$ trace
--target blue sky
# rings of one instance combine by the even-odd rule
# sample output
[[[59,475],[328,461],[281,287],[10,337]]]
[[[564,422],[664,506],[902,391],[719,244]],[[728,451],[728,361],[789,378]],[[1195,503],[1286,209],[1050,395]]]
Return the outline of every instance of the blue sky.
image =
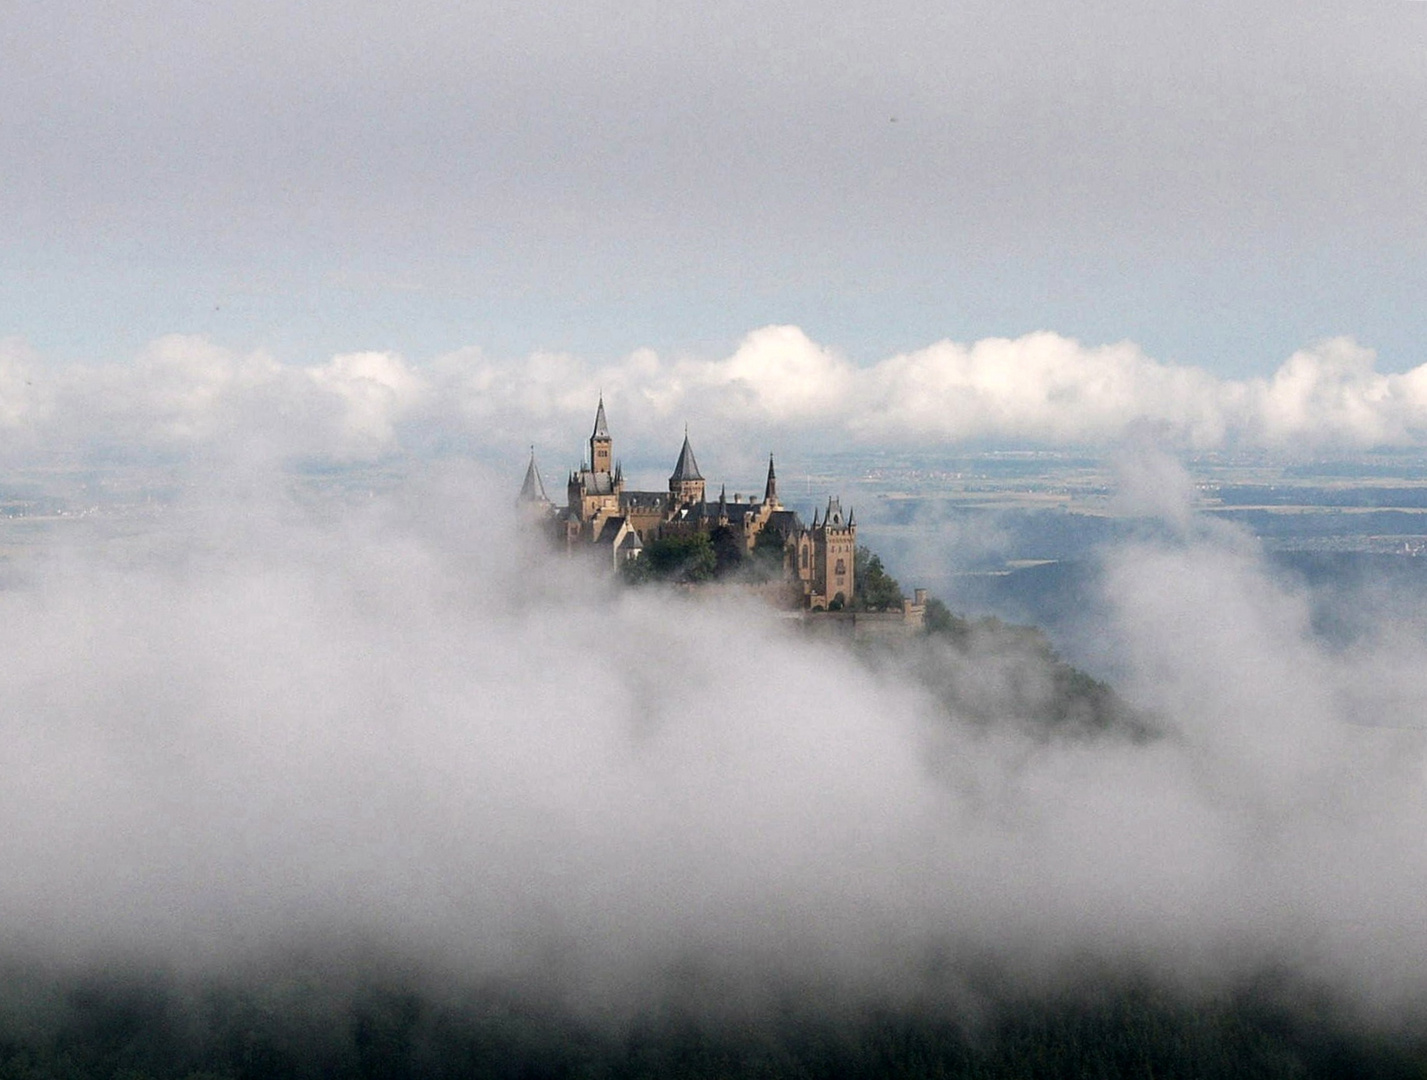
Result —
[[[392,349],[418,361],[467,345],[508,357],[554,348],[602,362],[646,345],[667,353],[721,357],[757,326],[788,322],[861,363],[932,343],[1051,330],[1093,345],[1132,339],[1154,358],[1234,377],[1269,373],[1298,347],[1343,334],[1377,350],[1379,369],[1402,372],[1427,360],[1427,205],[1419,186],[1427,167],[1427,6],[1416,3],[1299,3],[877,4],[538,4],[210,3],[163,0],[129,11],[61,1],[11,4],[2,19],[9,62],[0,67],[0,195],[0,331],[59,361],[122,361],[165,333],[200,334],[233,349],[267,348],[291,364],[321,363],[343,350]]]

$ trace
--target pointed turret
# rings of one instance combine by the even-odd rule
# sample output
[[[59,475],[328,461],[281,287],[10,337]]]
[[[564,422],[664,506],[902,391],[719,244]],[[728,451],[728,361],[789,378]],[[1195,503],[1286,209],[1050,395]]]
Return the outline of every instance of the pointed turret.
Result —
[[[687,481],[703,481],[694,457],[688,435],[686,431],[680,454],[670,479],[671,483]]]
[[[534,450],[532,445],[529,462],[517,501],[519,505],[543,508],[550,505],[550,501],[547,495],[537,467]]]
[[[779,505],[777,492],[776,475],[774,467],[773,456],[770,452],[768,472],[763,500],[764,503],[775,507]]]
[[[669,489],[674,502],[679,505],[700,504],[704,501],[705,482],[697,466],[686,429],[684,440],[679,456],[669,482]]]
[[[609,433],[602,394],[599,399],[593,432],[589,442],[591,470],[596,473],[610,473],[612,465],[612,439]]]

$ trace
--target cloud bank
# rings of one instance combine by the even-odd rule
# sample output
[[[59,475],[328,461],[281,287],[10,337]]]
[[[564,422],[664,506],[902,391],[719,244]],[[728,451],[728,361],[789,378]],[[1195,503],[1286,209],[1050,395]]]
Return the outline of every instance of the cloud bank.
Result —
[[[1166,719],[1172,734],[1154,741],[1044,739],[1019,726],[950,716],[901,661],[863,662],[739,600],[614,591],[566,563],[537,560],[501,517],[470,508],[504,504],[503,488],[470,468],[433,468],[390,496],[316,508],[285,501],[257,477],[240,497],[206,484],[171,509],[144,546],[57,546],[0,595],[0,814],[0,952],[71,959],[132,955],[207,971],[303,943],[366,939],[445,974],[537,987],[579,1000],[644,1004],[693,969],[747,990],[789,984],[899,1002],[989,965],[1019,985],[1071,977],[1087,960],[1197,987],[1282,965],[1371,1005],[1407,1008],[1423,992],[1426,803],[1421,733],[1349,728],[1345,694],[1361,680],[1352,658],[1313,643],[1303,597],[1275,583],[1239,534],[1187,527],[1177,540],[1119,550],[1108,562],[1105,633],[1131,658],[1130,692]],[[1398,719],[1419,682],[1421,631],[1399,626],[1398,648],[1374,653],[1378,719]],[[1006,687],[1041,674],[985,655],[957,669],[993,716]],[[956,666],[948,645],[922,661]]]
[[[446,445],[507,461],[529,442],[570,449],[587,425],[595,397],[603,391],[625,452],[666,446],[683,421],[692,425],[698,446],[735,456],[771,436],[798,447],[938,447],[966,443],[1105,445],[1143,437],[1185,449],[1255,448],[1306,451],[1422,446],[1427,437],[1427,364],[1401,374],[1378,372],[1373,352],[1347,339],[1329,340],[1296,352],[1270,376],[1240,380],[1218,378],[1200,369],[1155,360],[1130,343],[1090,347],[1049,332],[963,344],[944,341],[860,367],[791,326],[769,326],[750,333],[730,357],[665,357],[644,349],[604,365],[557,353],[502,360],[470,348],[418,364],[390,352],[344,353],[319,366],[288,365],[265,353],[238,354],[200,338],[170,337],[153,342],[132,363],[83,367],[50,365],[16,340],[0,345],[0,425],[7,449],[186,453],[197,449],[235,447],[277,455],[359,460]]]

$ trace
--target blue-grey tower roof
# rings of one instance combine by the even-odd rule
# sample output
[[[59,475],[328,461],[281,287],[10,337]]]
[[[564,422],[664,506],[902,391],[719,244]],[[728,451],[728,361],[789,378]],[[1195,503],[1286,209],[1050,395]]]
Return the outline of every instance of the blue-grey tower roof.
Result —
[[[532,446],[530,459],[518,499],[523,502],[548,503],[548,498],[536,465],[534,449]]]
[[[695,460],[686,431],[681,451],[670,479],[672,482],[703,480]]]

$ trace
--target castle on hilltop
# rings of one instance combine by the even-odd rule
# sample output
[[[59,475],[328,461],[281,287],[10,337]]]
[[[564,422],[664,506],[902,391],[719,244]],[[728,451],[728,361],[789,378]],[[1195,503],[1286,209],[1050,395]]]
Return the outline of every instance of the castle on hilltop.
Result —
[[[567,505],[560,509],[548,498],[532,452],[517,504],[569,551],[588,550],[608,559],[612,568],[641,557],[646,546],[675,538],[703,534],[724,544],[737,543],[746,555],[757,549],[781,551],[785,579],[795,587],[805,610],[835,610],[851,603],[854,593],[855,518],[851,512],[844,515],[839,498],[830,498],[824,513],[815,512],[810,526],[780,502],[772,454],[761,502],[736,496],[730,502],[724,486],[715,502],[706,500],[706,483],[697,465],[687,432],[665,491],[627,491],[620,463],[615,460],[604,404],[600,397],[586,458],[567,478]]]

